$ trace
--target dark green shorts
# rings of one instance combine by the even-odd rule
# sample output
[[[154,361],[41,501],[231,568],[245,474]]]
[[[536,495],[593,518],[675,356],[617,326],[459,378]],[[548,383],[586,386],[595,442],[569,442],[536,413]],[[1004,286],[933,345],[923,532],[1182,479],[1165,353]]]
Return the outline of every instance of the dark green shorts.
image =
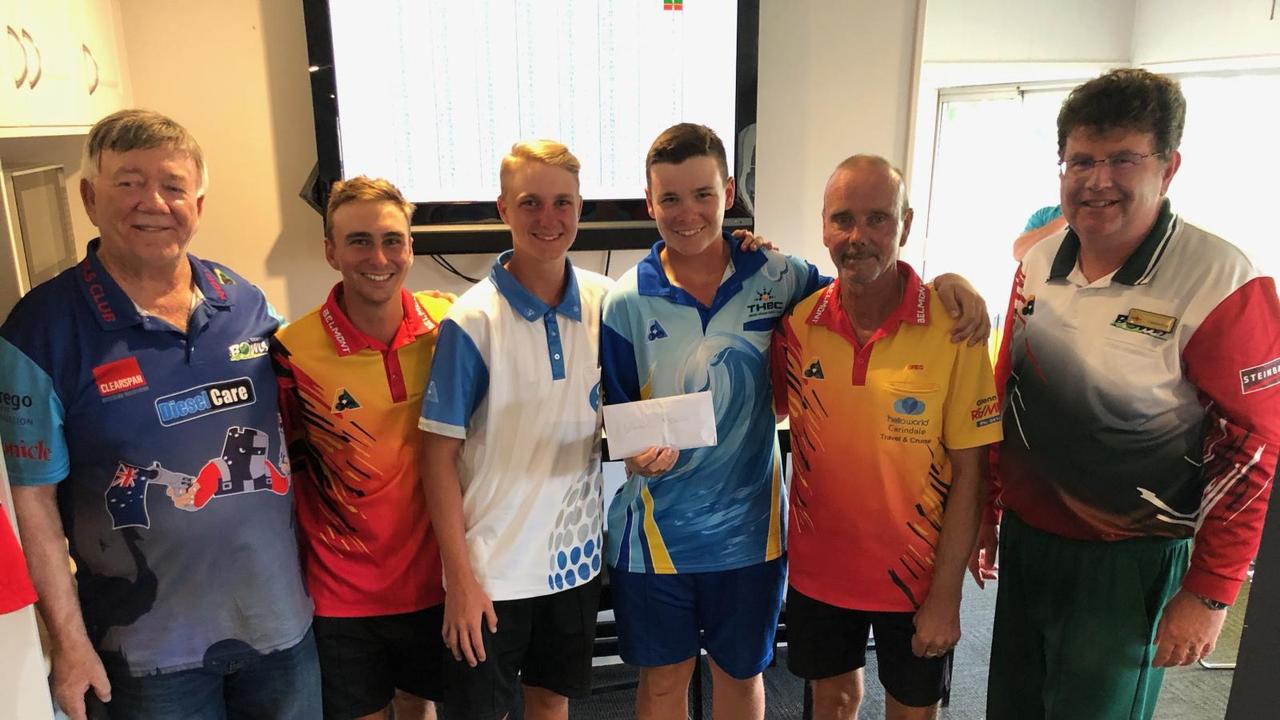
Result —
[[[1188,564],[1190,540],[1143,538],[1111,542],[1073,540],[1034,529],[1006,510],[1001,530],[998,590],[987,701],[988,720],[1147,720],[1152,717],[1164,670],[1151,667],[1155,629],[1165,603],[1177,591]]]

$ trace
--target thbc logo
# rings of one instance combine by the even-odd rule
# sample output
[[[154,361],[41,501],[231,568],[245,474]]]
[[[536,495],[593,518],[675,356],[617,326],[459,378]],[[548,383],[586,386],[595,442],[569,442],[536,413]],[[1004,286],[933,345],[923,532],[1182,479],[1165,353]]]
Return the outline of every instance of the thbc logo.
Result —
[[[755,301],[747,303],[747,309],[751,317],[753,317],[774,311],[780,312],[785,309],[785,304],[781,301],[774,299],[773,295],[769,289],[765,288],[760,290],[755,293]]]
[[[48,462],[51,457],[51,448],[41,439],[34,444],[19,442],[7,442],[3,444],[3,452],[5,456],[20,460],[30,460],[40,462]]]

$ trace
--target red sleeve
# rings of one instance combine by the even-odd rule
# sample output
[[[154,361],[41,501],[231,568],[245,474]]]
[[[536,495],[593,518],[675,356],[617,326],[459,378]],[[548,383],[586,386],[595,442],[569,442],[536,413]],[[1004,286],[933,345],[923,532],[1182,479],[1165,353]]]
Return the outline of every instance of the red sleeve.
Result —
[[[1003,409],[1007,384],[1012,371],[1012,345],[1016,326],[1015,317],[1019,323],[1023,322],[1018,311],[1025,303],[1023,296],[1025,273],[1021,263],[1016,270],[1006,311],[994,373],[996,391]],[[1000,502],[1001,487],[998,473],[1000,443],[992,443],[989,450],[989,485],[984,504],[983,523],[997,524],[1000,519],[1002,506]]]
[[[1280,306],[1273,278],[1253,278],[1222,301],[1201,324],[1184,349],[1182,358],[1188,380],[1195,385],[1207,410],[1203,459],[1204,486],[1199,527],[1195,536],[1191,565],[1182,586],[1191,592],[1222,602],[1233,602],[1258,547],[1277,464],[1277,444],[1280,440]]]
[[[36,602],[37,596],[31,581],[23,553],[17,541],[4,506],[0,503],[0,614],[12,612]]]

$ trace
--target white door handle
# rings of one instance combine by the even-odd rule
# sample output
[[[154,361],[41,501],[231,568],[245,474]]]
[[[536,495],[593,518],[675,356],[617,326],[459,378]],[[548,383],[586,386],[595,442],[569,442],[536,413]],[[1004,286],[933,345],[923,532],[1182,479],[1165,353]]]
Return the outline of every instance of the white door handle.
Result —
[[[30,77],[28,81],[28,88],[34,88],[42,78],[42,57],[40,51],[33,38],[27,30],[23,29],[21,34],[23,39],[25,39],[31,50],[35,59],[35,72]]]
[[[25,82],[28,72],[28,62],[26,50],[22,40],[12,26],[6,25],[6,35],[11,37],[22,57],[22,67],[21,74],[15,74],[13,81],[15,88],[20,88]]]
[[[90,48],[86,45],[82,43],[82,51],[83,55],[92,65],[93,74],[91,80],[88,85],[88,94],[92,95],[96,90],[100,83],[100,68]]]

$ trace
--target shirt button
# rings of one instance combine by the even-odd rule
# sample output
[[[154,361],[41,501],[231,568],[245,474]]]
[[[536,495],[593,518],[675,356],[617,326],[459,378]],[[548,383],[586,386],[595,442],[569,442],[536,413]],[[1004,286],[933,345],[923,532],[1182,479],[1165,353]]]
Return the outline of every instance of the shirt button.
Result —
[[[553,355],[554,359],[559,360],[561,359],[561,355],[558,353],[557,353]]]

